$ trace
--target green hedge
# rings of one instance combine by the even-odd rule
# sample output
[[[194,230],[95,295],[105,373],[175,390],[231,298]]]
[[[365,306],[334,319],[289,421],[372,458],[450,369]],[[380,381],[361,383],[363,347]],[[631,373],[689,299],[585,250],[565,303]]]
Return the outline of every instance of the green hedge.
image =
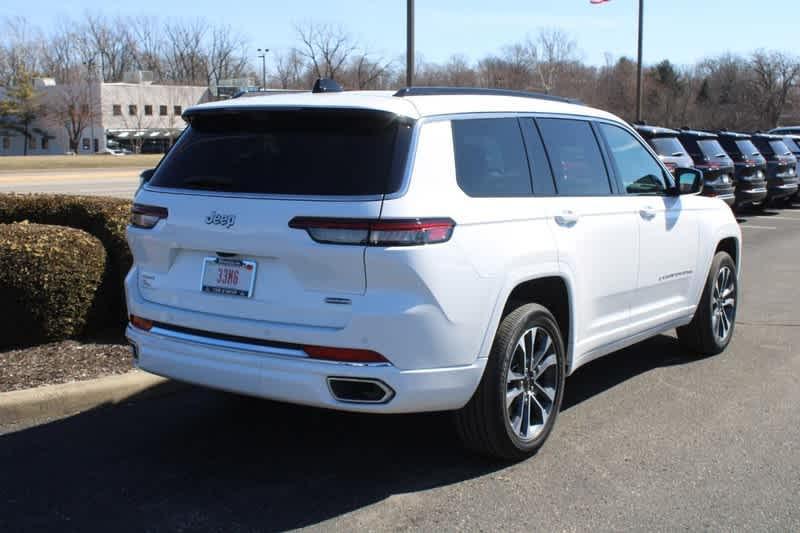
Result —
[[[4,347],[39,343],[77,336],[84,332],[92,314],[100,311],[96,296],[106,268],[106,253],[101,241],[80,230],[58,226],[23,223],[0,225],[0,346]]]
[[[27,221],[32,223],[65,226],[83,230],[101,241],[106,251],[107,261],[100,292],[104,300],[105,311],[97,316],[92,322],[92,327],[97,329],[114,328],[121,328],[127,319],[124,297],[123,281],[133,261],[125,237],[125,231],[130,215],[131,202],[126,200],[91,196],[80,196],[45,194],[0,194],[0,223]]]

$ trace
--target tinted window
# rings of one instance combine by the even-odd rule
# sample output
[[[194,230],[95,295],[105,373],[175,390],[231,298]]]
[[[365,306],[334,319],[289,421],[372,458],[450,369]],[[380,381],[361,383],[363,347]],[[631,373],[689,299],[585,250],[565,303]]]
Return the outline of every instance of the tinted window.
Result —
[[[554,175],[557,190],[560,195],[576,196],[585,195],[605,195],[611,192],[610,184],[598,144],[590,124],[586,121],[562,119],[537,119],[544,143]]]
[[[786,155],[790,153],[789,149],[783,141],[779,140],[769,140],[769,144],[773,152],[778,155]]]
[[[411,125],[392,114],[369,111],[303,110],[299,111],[257,111],[233,113],[219,112],[189,116],[190,125],[161,163],[150,182],[154,186],[231,192],[300,195],[344,196],[384,194],[397,191],[400,186],[407,156]]]
[[[648,140],[658,155],[679,157],[686,154],[686,150],[676,137],[655,137]]]
[[[653,157],[632,134],[621,128],[610,124],[599,123],[598,127],[607,142],[611,155],[616,173],[622,183],[624,190],[630,194],[654,194],[663,193],[668,187],[665,179],[663,170]]]
[[[711,158],[725,156],[726,154],[724,150],[720,144],[716,139],[701,139],[696,142],[701,151],[706,157]]]
[[[800,152],[800,144],[794,139],[790,137],[786,137],[783,141],[789,149],[791,152],[796,153]]]
[[[452,121],[456,169],[458,184],[465,193],[474,197],[526,196],[531,194],[532,190],[527,158],[518,121],[514,117],[500,119],[478,119],[458,120]]]
[[[737,140],[735,143],[737,148],[742,155],[746,157],[752,157],[760,155],[755,145],[750,140],[744,139],[746,140]]]
[[[528,153],[528,158],[533,178],[533,190],[535,195],[553,195],[556,191],[551,170],[540,134],[533,119],[527,118],[519,120],[523,132],[523,136]]]

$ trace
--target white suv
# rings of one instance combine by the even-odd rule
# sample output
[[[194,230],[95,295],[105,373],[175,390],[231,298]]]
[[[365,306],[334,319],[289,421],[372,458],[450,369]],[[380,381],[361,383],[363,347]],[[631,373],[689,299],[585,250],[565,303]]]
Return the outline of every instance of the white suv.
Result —
[[[742,234],[729,208],[721,201],[696,195],[703,185],[701,172],[679,168],[677,182],[635,131],[614,115],[557,98],[498,90],[413,88],[396,92],[340,92],[275,95],[204,104],[185,111],[188,129],[136,195],[128,238],[135,262],[125,282],[131,323],[126,332],[139,368],[183,381],[276,400],[349,411],[389,413],[453,410],[465,445],[483,453],[511,459],[528,456],[543,445],[559,412],[566,376],[586,362],[675,327],[687,347],[704,355],[722,352],[733,335]]]

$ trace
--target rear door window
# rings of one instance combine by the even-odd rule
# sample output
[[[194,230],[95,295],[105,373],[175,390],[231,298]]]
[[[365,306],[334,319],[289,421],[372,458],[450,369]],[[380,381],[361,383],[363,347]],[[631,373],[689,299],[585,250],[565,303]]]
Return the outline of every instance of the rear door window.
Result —
[[[412,123],[393,114],[375,111],[297,109],[289,111],[248,110],[244,111],[217,111],[189,116],[190,125],[177,143],[168,153],[149,182],[152,186],[180,189],[282,195],[347,196],[378,195],[396,192],[400,187],[407,157]]]
[[[451,121],[454,145],[456,173],[459,187],[468,195],[474,197],[505,197],[528,196],[532,194],[531,180],[527,157],[519,124],[517,118],[499,118],[495,119],[468,119]]]
[[[607,195],[612,193],[609,179],[597,140],[589,122],[582,120],[541,118],[536,120],[550,161],[558,195],[575,196]]]
[[[603,123],[597,123],[598,128],[607,142],[615,172],[620,181],[623,188],[628,194],[663,194],[672,184],[667,182],[666,174],[659,163],[655,159],[633,135],[624,129],[614,125]]]
[[[716,158],[723,157],[727,155],[725,151],[720,144],[718,140],[714,139],[699,139],[697,143],[701,151],[706,157],[711,158]]]
[[[737,148],[744,157],[747,158],[759,156],[760,154],[758,150],[755,145],[751,141],[747,139],[737,140],[735,143]]]
[[[773,152],[777,155],[789,155],[790,151],[786,145],[782,140],[769,140],[769,144]]]

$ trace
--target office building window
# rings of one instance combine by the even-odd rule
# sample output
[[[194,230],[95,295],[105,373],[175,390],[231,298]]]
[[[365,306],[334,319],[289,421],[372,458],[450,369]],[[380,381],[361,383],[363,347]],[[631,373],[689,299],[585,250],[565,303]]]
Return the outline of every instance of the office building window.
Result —
[[[116,116],[121,116],[122,114],[122,109],[121,105],[117,104],[114,104],[113,107],[113,115]]]
[[[10,138],[6,136],[2,138],[2,149],[5,150],[10,150],[10,146],[11,142],[10,143]]]
[[[41,149],[44,150],[48,150],[49,148],[49,138],[45,137],[42,137],[41,140]]]
[[[136,116],[138,111],[136,105],[131,104],[131,105],[128,106],[129,110],[129,115],[132,116]]]
[[[144,112],[146,116],[152,116],[153,114],[153,106],[151,105],[145,105],[144,108]]]
[[[29,149],[36,149],[36,141],[34,137],[30,137],[28,140],[28,145]]]
[[[82,138],[82,150],[87,151],[90,149],[90,139],[88,138]]]
[[[81,113],[85,115],[87,115],[89,112],[89,105],[87,104],[82,104],[81,107]]]
[[[174,115],[181,115],[182,113],[182,106],[178,105],[177,105],[175,106],[174,107]]]
[[[162,116],[167,116],[168,114],[168,107],[165,105],[160,105],[159,108],[159,115]]]

